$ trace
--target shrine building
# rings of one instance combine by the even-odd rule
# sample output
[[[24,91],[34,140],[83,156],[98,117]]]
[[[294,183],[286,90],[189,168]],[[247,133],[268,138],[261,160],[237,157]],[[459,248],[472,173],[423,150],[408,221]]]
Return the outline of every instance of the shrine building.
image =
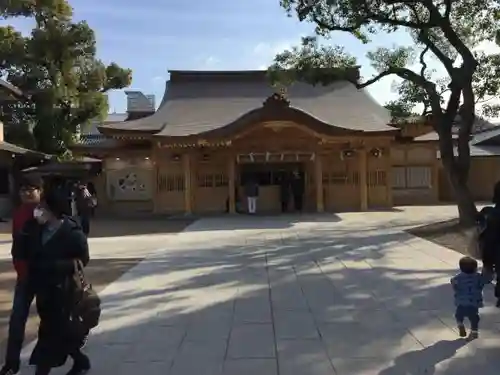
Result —
[[[304,180],[304,210],[311,212],[365,211],[371,209],[386,209],[403,204],[433,204],[439,201],[439,161],[436,156],[436,138],[421,135],[430,134],[430,126],[418,125],[412,130],[407,126],[404,131],[392,124],[390,114],[364,90],[358,90],[354,84],[359,78],[358,67],[339,73],[339,80],[326,86],[295,83],[282,92],[271,85],[265,71],[171,71],[162,102],[156,111],[144,117],[99,126],[100,135],[94,141],[75,146],[73,152],[103,160],[102,174],[94,181],[102,210],[117,212],[134,212],[203,214],[235,212],[243,197],[243,185],[248,178],[256,178],[260,188],[258,207],[259,212],[279,212],[281,207],[279,182],[284,173],[298,172]]]

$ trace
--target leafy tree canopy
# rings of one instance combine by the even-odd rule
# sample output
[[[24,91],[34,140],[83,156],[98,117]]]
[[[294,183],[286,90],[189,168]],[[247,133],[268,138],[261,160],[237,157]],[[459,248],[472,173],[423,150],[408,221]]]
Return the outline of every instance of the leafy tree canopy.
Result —
[[[65,154],[79,128],[93,119],[105,116],[108,110],[106,91],[127,87],[131,81],[131,70],[122,68],[115,63],[107,65],[96,57],[96,41],[94,32],[85,21],[76,22],[72,21],[72,9],[67,0],[8,0],[0,3],[0,19],[8,20],[15,17],[25,17],[34,20],[34,27],[29,35],[24,35],[12,26],[0,26],[0,75],[19,88],[27,95],[26,99],[18,102],[4,103],[0,108],[0,118],[6,125],[6,137],[10,141],[48,153],[59,155]]]
[[[316,35],[328,38],[335,32],[348,32],[364,44],[370,43],[370,36],[380,32],[393,33],[399,31],[407,32],[413,39],[413,44],[374,48],[367,56],[377,74],[365,81],[356,83],[359,88],[368,86],[387,76],[397,76],[401,83],[396,87],[401,98],[395,103],[389,103],[390,107],[407,112],[413,110],[415,104],[422,104],[424,113],[431,113],[438,136],[442,159],[455,191],[462,219],[472,220],[476,210],[466,183],[470,164],[469,138],[478,101],[485,101],[497,95],[500,89],[500,55],[481,52],[478,48],[483,42],[496,42],[500,15],[500,4],[497,0],[281,0],[281,4],[290,15],[296,16],[299,20],[312,22],[316,27]],[[321,47],[316,38],[304,38],[301,45],[277,56],[270,70],[273,75],[288,69],[294,79],[301,79],[313,83],[329,84],[337,73],[332,76],[331,71],[354,64],[352,58],[340,47]],[[459,113],[460,119],[457,156],[453,152],[452,126]],[[488,103],[483,108],[488,115],[497,114],[499,107]]]

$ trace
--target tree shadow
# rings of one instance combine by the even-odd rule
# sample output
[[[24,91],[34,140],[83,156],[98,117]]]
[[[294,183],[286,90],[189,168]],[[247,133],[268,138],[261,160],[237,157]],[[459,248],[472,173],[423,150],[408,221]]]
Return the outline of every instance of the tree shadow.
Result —
[[[454,340],[441,340],[434,344],[423,349],[406,353],[396,358],[392,366],[381,371],[378,375],[399,375],[403,374],[408,375],[420,375],[422,374],[431,375],[435,374],[436,366],[440,363],[451,358],[456,354],[457,350],[469,343],[464,339],[456,339]]]
[[[93,374],[144,372],[152,375],[223,374],[290,374],[292,370],[302,374],[357,374],[364,370],[378,368],[382,375],[404,368],[415,360],[429,369],[453,355],[455,333],[452,297],[448,279],[457,271],[453,262],[417,249],[410,234],[398,232],[376,233],[372,230],[355,232],[332,222],[317,230],[311,227],[288,231],[245,232],[238,236],[188,237],[170,245],[169,250],[154,253],[102,292],[104,310],[101,324],[93,333],[86,349],[93,360]],[[497,337],[500,315],[487,309],[483,315],[483,331],[487,337]],[[54,370],[54,375],[63,374],[65,369]]]

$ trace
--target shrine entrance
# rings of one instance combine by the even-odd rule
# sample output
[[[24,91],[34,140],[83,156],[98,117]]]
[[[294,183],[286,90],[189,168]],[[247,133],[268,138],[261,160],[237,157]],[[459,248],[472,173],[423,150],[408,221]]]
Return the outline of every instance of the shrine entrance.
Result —
[[[245,203],[246,199],[244,194],[245,190],[245,185],[248,181],[253,180],[257,182],[259,187],[258,212],[281,212],[298,211],[293,202],[295,186],[303,185],[302,198],[304,200],[305,186],[305,169],[303,163],[287,163],[267,163],[241,164],[239,167],[239,181],[240,201]]]
[[[237,174],[238,196],[241,211],[246,212],[245,184],[252,179],[259,184],[258,212],[289,212],[307,210],[314,206],[314,202],[310,202],[312,197],[309,191],[314,180],[311,175],[311,166],[315,157],[313,153],[260,153],[240,154],[237,158]]]

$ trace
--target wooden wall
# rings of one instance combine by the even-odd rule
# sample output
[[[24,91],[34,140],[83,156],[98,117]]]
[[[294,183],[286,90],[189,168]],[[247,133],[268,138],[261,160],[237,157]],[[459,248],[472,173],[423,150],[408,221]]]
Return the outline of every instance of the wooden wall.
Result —
[[[494,185],[500,180],[500,156],[490,156],[486,157],[472,157],[471,161],[469,179],[469,188],[475,201],[490,201],[492,197]],[[440,188],[440,199],[445,202],[450,202],[454,200],[453,194],[453,190],[443,167],[441,166],[439,170]]]
[[[341,148],[322,155],[323,177],[324,203],[326,211],[337,212],[355,210],[359,210],[361,203],[360,204],[359,167],[359,154],[354,154],[349,157],[341,158]]]
[[[391,177],[393,201],[394,205],[431,204],[436,204],[439,200],[439,190],[438,161],[436,157],[436,152],[435,145],[430,143],[425,143],[417,144],[413,143],[409,144],[394,145],[391,149]]]
[[[115,157],[108,157],[103,160],[103,164],[102,173],[92,180],[96,188],[98,200],[97,214],[131,214],[141,212],[152,212],[153,208],[153,199],[155,186],[153,182],[154,171],[153,164],[148,155],[144,153],[142,155],[133,153],[130,155],[122,155]]]

